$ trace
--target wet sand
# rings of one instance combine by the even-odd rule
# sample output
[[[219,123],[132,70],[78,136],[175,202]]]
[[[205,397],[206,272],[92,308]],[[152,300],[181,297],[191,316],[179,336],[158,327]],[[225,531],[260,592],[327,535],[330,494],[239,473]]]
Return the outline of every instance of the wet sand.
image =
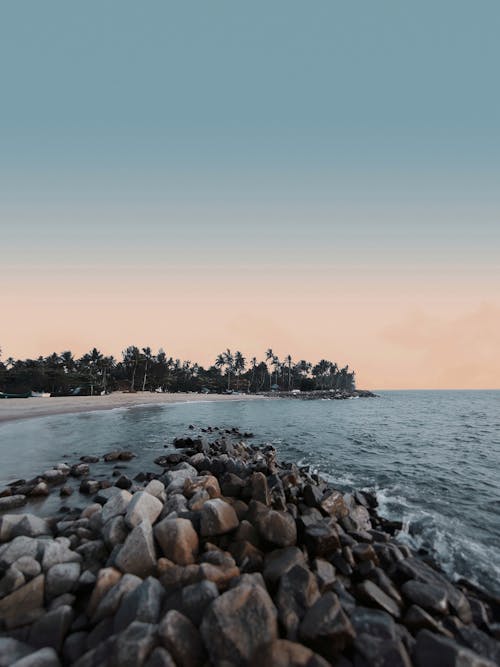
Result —
[[[105,396],[65,397],[51,398],[7,399],[0,400],[0,423],[10,421],[53,415],[77,413],[145,405],[155,405],[191,402],[233,401],[262,399],[262,396],[239,394],[226,395],[220,394],[172,393],[159,394],[147,392],[139,392],[132,394],[118,392]]]

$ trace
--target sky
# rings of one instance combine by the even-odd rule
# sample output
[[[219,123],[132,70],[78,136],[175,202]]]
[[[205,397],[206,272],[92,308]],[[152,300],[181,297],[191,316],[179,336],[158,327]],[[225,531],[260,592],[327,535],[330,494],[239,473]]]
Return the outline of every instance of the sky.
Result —
[[[169,355],[208,364],[226,347],[260,358],[270,346],[280,357],[331,359],[354,368],[361,388],[499,388],[500,382],[500,90],[498,83],[500,6],[496,0],[404,3],[400,1],[361,2],[275,0],[271,2],[123,0],[56,1],[20,0],[0,7],[0,344],[4,357],[35,357],[71,348],[78,355],[94,346],[118,357],[127,345],[163,347]]]

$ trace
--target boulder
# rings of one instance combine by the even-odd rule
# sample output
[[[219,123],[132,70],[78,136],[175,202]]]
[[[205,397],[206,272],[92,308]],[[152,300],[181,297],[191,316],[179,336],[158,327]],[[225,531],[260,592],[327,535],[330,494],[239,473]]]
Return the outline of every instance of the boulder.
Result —
[[[46,599],[50,600],[62,594],[71,592],[76,586],[80,576],[81,570],[81,566],[79,562],[67,562],[65,563],[55,564],[48,569],[46,575],[45,591]]]
[[[13,539],[12,541],[5,544],[0,547],[0,568],[6,569],[22,556],[28,556],[34,558],[36,558],[39,551],[38,541],[36,539],[22,536],[20,536]]]
[[[355,636],[353,626],[343,611],[336,595],[331,592],[327,592],[317,600],[313,606],[307,611],[300,625],[299,636],[305,644],[328,660],[334,662],[342,650],[351,643]]]
[[[21,494],[17,494],[0,498],[0,512],[4,512],[7,511],[21,507],[26,504],[27,500],[26,496]]]
[[[355,653],[354,664],[359,665],[357,664],[380,667],[412,667],[412,663],[405,647],[402,642],[398,639],[389,640],[371,636],[367,634],[362,634],[357,637],[354,643]]]
[[[270,584],[275,583],[287,572],[296,565],[305,565],[305,557],[303,552],[296,546],[292,546],[281,549],[276,549],[267,554],[265,558],[263,574],[264,580]]]
[[[153,577],[148,577],[139,585],[125,595],[122,599],[118,610],[114,619],[114,632],[120,632],[135,620],[151,624],[156,624],[159,619],[161,608],[165,594],[165,590],[159,581]]]
[[[316,579],[312,572],[306,567],[302,565],[296,565],[281,577],[277,594],[275,600],[278,611],[279,619],[286,632],[287,639],[294,641],[297,639],[298,630],[300,623],[306,612],[320,597]]]
[[[204,537],[210,537],[224,534],[229,532],[238,527],[239,521],[235,511],[231,505],[219,498],[215,498],[208,501],[204,504],[200,513],[200,534]]]
[[[125,542],[118,553],[115,562],[117,567],[121,570],[138,576],[144,578],[154,573],[156,566],[156,552],[154,543],[152,525],[146,520],[144,520],[136,526],[127,537]]]
[[[144,493],[148,493],[163,502],[163,498],[165,493],[165,487],[163,483],[157,479],[153,479],[148,483],[144,489]]]
[[[115,648],[113,659],[113,663],[120,667],[139,667],[143,665],[149,656],[156,644],[156,638],[155,633],[156,627],[150,624],[138,621],[134,621],[121,633],[116,637]]]
[[[158,523],[154,529],[154,534],[166,558],[179,565],[187,565],[195,562],[196,555],[198,554],[199,542],[198,536],[190,520],[177,518],[173,519],[166,518]]]
[[[12,526],[11,535],[11,539],[18,536],[36,537],[43,536],[52,536],[52,532],[48,523],[43,518],[37,517],[31,514],[25,514],[20,516],[20,520]]]
[[[156,647],[153,651],[145,664],[145,667],[177,667],[171,655],[167,650],[162,647]]]
[[[427,630],[421,630],[417,635],[417,639],[413,655],[413,659],[415,667],[494,667],[494,663],[486,658],[481,657],[468,649],[461,646],[452,640],[435,634]]]
[[[286,547],[296,545],[297,537],[297,531],[294,518],[287,512],[272,510],[258,512],[254,524],[258,531],[260,536],[268,543],[278,547]]]
[[[91,595],[87,609],[87,613],[88,617],[92,617],[101,600],[110,589],[118,582],[122,575],[118,570],[112,567],[106,567],[98,571],[97,579]]]
[[[396,618],[399,618],[401,614],[400,608],[397,603],[385,593],[375,584],[371,581],[367,580],[357,586],[356,593],[359,598],[364,602],[379,608],[387,612]]]
[[[18,660],[28,655],[32,650],[32,648],[23,642],[19,641],[16,639],[8,637],[0,637],[0,667],[9,667]]]
[[[9,567],[0,580],[0,599],[8,595],[15,590],[21,587],[26,583],[26,579],[23,573],[18,570],[14,565]]]
[[[34,648],[52,647],[55,651],[60,652],[62,648],[64,640],[69,630],[74,617],[74,613],[71,606],[63,605],[56,609],[45,614],[38,619],[31,627],[29,635],[29,642]]]
[[[199,632],[189,619],[182,614],[175,610],[170,610],[166,615],[158,627],[158,636],[163,646],[171,655],[174,660],[177,667],[197,667],[204,664],[205,652]]]
[[[68,548],[67,544],[63,542],[54,540],[46,543],[43,554],[42,565],[43,570],[46,571],[54,565],[59,564],[73,562],[82,562],[82,556],[78,553]]]
[[[124,515],[132,499],[132,494],[125,490],[119,490],[111,495],[111,497],[107,500],[103,506],[102,514],[102,518],[104,525],[112,518],[120,515]]]
[[[443,615],[446,615],[448,611],[448,599],[445,587],[433,584],[428,584],[417,581],[411,580],[404,583],[400,589],[406,599],[419,606],[426,611]]]
[[[102,528],[102,535],[105,543],[108,548],[112,549],[116,546],[124,543],[129,532],[123,516],[119,515],[108,520]]]
[[[228,591],[219,597],[208,607],[201,624],[201,631],[204,642],[212,663],[227,666],[249,666],[253,664],[253,656],[257,650],[276,639],[278,635],[277,620],[277,612],[268,594],[259,586],[241,585]]]
[[[216,498],[221,496],[221,490],[217,478],[212,475],[205,475],[192,478],[185,479],[183,489],[184,495],[188,498],[192,498],[197,492],[204,491],[208,494],[209,498]]]
[[[124,597],[129,593],[135,590],[141,585],[142,581],[138,576],[131,574],[125,574],[112,588],[107,591],[100,601],[91,619],[93,623],[97,623],[108,616],[113,616],[118,609]]]
[[[163,504],[156,498],[150,494],[145,492],[138,492],[133,495],[132,499],[128,505],[125,517],[126,524],[132,529],[144,520],[153,525],[163,509]]]
[[[323,520],[307,527],[304,533],[304,542],[311,558],[327,557],[340,548],[340,543],[337,529],[329,521]]]
[[[60,667],[61,664],[56,652],[53,648],[46,647],[34,652],[10,665],[10,667]]]
[[[208,606],[220,595],[216,583],[206,580],[183,587],[181,595],[181,611],[195,626],[199,626],[202,620],[204,614]]]
[[[41,566],[39,562],[34,558],[29,556],[23,556],[14,562],[13,566],[27,578],[32,578],[40,574],[41,570]]]
[[[320,508],[324,514],[337,518],[342,518],[349,515],[349,509],[345,502],[342,494],[339,491],[331,490],[322,497],[320,504]]]
[[[0,618],[5,622],[8,627],[15,627],[27,623],[29,619],[34,617],[33,612],[38,612],[42,609],[44,600],[44,587],[45,579],[44,575],[39,575],[23,586],[1,600],[0,601]]]
[[[394,640],[397,638],[396,625],[392,616],[384,611],[358,606],[350,614],[351,622],[357,635],[366,635],[384,640]]]
[[[258,651],[254,658],[254,664],[260,667],[329,667],[330,663],[325,660],[319,655],[301,644],[282,639],[278,639],[264,647]]]

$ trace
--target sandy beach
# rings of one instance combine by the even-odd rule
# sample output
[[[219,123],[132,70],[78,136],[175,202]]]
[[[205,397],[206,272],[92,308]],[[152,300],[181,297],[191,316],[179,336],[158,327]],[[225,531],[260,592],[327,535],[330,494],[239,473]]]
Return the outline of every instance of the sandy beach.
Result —
[[[239,394],[228,395],[220,394],[174,393],[164,393],[138,392],[133,394],[117,392],[106,396],[11,399],[0,400],[0,423],[9,421],[61,414],[77,413],[145,405],[168,404],[189,402],[234,401],[262,399],[262,396]]]

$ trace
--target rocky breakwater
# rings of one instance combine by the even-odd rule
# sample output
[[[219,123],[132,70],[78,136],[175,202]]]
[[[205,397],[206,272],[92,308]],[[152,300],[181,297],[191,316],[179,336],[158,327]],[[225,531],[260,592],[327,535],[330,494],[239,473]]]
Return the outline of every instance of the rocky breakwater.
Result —
[[[306,469],[277,462],[273,446],[246,446],[235,432],[209,443],[204,436],[176,440],[178,450],[157,459],[158,472],[141,474],[142,486],[100,488],[89,506],[56,519],[42,519],[27,513],[3,515],[0,519],[0,666],[37,667],[72,665],[79,667],[194,667],[199,666],[320,667],[331,664],[341,667],[489,667],[500,662],[499,602],[471,586],[457,586],[394,538],[399,525],[377,516],[375,498],[366,492],[343,495]]]

